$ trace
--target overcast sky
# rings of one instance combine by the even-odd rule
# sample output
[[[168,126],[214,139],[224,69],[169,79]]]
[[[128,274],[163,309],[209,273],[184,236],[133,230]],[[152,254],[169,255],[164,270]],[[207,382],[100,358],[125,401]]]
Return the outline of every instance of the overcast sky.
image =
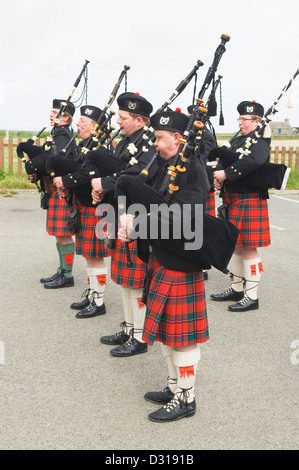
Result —
[[[130,66],[127,77],[128,91],[138,92],[149,100],[156,110],[167,100],[180,82],[192,69],[199,59],[205,64],[198,69],[197,94],[201,88],[223,33],[231,36],[216,72],[222,76],[222,95],[225,126],[219,126],[219,114],[211,120],[217,132],[234,132],[238,129],[236,106],[242,100],[255,100],[263,104],[266,111],[278,97],[284,87],[299,67],[299,4],[297,0],[252,0],[245,2],[234,0],[212,0],[208,2],[196,0],[92,0],[52,0],[46,3],[36,0],[16,0],[12,2],[4,0],[1,5],[1,24],[0,129],[37,131],[47,124],[53,98],[67,99],[86,59],[90,60],[88,71],[88,103],[103,108],[125,64]],[[292,86],[293,108],[288,108],[289,92],[280,101],[274,120],[281,121],[288,117],[292,126],[299,126],[299,75]],[[194,79],[173,103],[173,108],[180,107],[184,112],[193,99]],[[80,97],[82,81],[74,95],[74,100]],[[80,116],[79,108],[75,115],[75,124]],[[124,81],[118,93],[125,91]],[[111,109],[117,111],[116,99]],[[219,113],[220,108],[218,88],[217,97]],[[203,98],[208,98],[209,90]]]

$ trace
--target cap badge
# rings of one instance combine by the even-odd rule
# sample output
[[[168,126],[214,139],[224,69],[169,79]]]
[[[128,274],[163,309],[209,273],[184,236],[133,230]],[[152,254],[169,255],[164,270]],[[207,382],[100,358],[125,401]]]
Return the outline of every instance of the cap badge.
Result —
[[[248,113],[252,113],[254,109],[254,107],[252,106],[248,106],[247,105],[246,110]]]
[[[129,101],[128,104],[128,108],[131,110],[135,110],[136,108],[136,102],[133,102]]]
[[[89,116],[92,115],[93,111],[90,109],[88,107],[85,111],[85,114]]]
[[[163,117],[163,115],[160,119],[160,124],[163,125],[167,125],[169,121],[169,117]]]

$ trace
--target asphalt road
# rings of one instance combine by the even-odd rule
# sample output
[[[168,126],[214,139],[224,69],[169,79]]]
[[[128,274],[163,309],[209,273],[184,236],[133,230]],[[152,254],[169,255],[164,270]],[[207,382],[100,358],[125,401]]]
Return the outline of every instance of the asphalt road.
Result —
[[[74,267],[75,287],[54,291],[46,290],[39,281],[40,277],[55,273],[57,266],[57,256],[54,239],[47,234],[45,228],[45,212],[39,208],[39,198],[36,191],[24,191],[10,197],[0,195],[1,310],[0,315],[0,449],[23,450],[129,450],[133,451],[150,450],[220,450],[243,449],[289,450],[298,448],[299,331],[298,326],[299,192],[272,193],[269,203],[272,245],[260,250],[265,272],[261,281],[259,293],[260,310],[239,314],[229,312],[224,304],[211,301],[209,295],[227,288],[229,277],[212,269],[206,284],[210,340],[201,346],[202,354],[196,381],[197,412],[193,418],[163,424],[150,422],[148,415],[156,406],[144,400],[143,395],[147,390],[160,390],[166,386],[167,370],[158,344],[150,347],[148,353],[124,359],[112,357],[109,353],[110,347],[100,343],[100,336],[118,331],[123,315],[119,287],[110,281],[105,293],[106,315],[86,320],[78,320],[69,305],[80,296],[86,285],[85,260],[77,255]]]

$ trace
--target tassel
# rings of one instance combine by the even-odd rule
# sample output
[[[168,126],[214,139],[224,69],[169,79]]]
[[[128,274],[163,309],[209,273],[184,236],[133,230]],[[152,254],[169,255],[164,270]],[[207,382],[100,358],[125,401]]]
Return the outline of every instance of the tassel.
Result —
[[[267,124],[264,129],[263,136],[265,138],[271,138],[272,133],[271,128],[269,124]]]
[[[221,80],[219,84],[220,86],[220,112],[219,125],[222,126],[224,125],[224,119],[222,109],[222,89]]]
[[[219,125],[223,126],[224,124],[224,119],[222,111],[220,112]]]
[[[293,108],[294,106],[293,94],[293,90],[290,90],[288,101],[287,107],[289,108]]]

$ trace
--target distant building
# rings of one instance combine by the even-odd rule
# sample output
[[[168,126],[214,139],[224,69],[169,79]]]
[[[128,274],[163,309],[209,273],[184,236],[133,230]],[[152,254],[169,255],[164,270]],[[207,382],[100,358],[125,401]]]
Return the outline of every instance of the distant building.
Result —
[[[280,122],[270,122],[270,126],[272,134],[272,136],[292,136],[297,133],[295,129],[290,125],[289,120],[287,117],[284,121]]]

